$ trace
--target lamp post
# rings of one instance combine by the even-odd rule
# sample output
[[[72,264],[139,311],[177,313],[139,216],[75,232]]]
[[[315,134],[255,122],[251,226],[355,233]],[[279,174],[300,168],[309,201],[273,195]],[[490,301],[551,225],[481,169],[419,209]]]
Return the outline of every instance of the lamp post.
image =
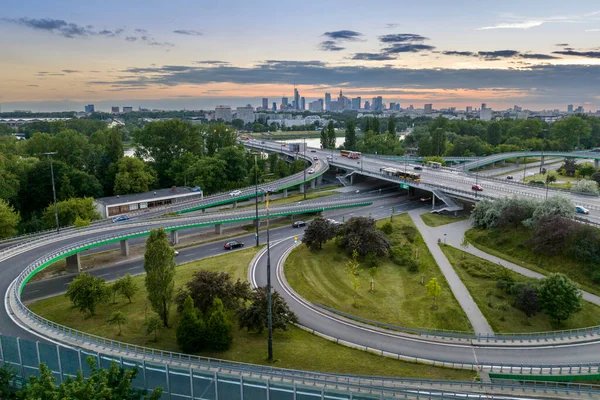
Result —
[[[525,181],[526,177],[527,161],[527,157],[528,153],[527,153],[529,149],[525,148],[527,149],[524,149],[525,152],[524,167],[523,182],[526,183]]]
[[[547,131],[547,129],[545,127],[542,131],[542,155],[539,172],[541,175],[544,162],[545,141],[545,134]]]
[[[475,184],[477,187],[478,183],[478,171],[480,167],[480,155],[478,155],[477,158],[476,176],[476,182]],[[479,196],[478,195],[478,190],[475,190],[475,197]]]
[[[256,245],[258,248],[259,244],[259,229],[258,208],[258,179],[257,158],[257,154],[255,154],[255,208],[256,213],[255,217],[256,217],[255,221],[256,231],[255,235],[256,241]]]
[[[57,208],[57,200],[56,196],[55,183],[53,171],[53,165],[52,156],[58,153],[54,152],[45,152],[44,155],[47,155],[50,160],[51,170],[52,187],[53,191],[53,200],[54,204],[55,220],[56,224],[57,234],[60,233],[59,222]]]
[[[304,158],[303,156],[304,164],[304,173],[303,192],[303,200],[306,200],[306,140],[307,139],[303,138],[304,144]]]
[[[269,208],[269,188],[266,191],[266,208],[267,230],[267,294],[268,330],[268,359],[270,362],[273,358],[272,337],[272,316],[271,281],[271,276],[270,253],[270,241]]]

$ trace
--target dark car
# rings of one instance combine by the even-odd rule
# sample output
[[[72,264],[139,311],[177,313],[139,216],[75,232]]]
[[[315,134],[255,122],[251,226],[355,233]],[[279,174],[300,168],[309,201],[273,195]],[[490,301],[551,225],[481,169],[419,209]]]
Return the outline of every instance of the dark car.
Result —
[[[129,217],[126,215],[120,215],[122,216],[118,216],[112,219],[112,222],[115,223],[117,222],[129,220]]]
[[[310,151],[310,152],[315,153],[317,152],[315,151],[317,150],[313,149],[311,150]]]
[[[318,157],[316,155],[314,158],[313,156],[313,160],[318,161]]]
[[[224,247],[226,250],[230,250],[236,248],[245,246],[244,245],[244,243],[239,241],[232,241],[225,243]]]
[[[306,222],[302,221],[295,221],[292,225],[293,228],[297,228],[301,227],[306,226]]]
[[[415,165],[414,170],[420,171],[424,169],[420,166],[416,166]]]
[[[505,177],[507,178],[505,179],[509,180],[513,180],[514,179],[512,175],[509,175]]]
[[[432,199],[432,197],[431,196],[428,196],[420,198],[420,201],[423,202],[431,201]]]

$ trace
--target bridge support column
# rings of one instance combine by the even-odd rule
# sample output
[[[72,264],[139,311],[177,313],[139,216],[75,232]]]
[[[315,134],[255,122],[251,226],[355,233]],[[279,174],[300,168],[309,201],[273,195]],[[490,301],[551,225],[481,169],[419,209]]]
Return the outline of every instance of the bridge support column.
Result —
[[[80,254],[81,253],[77,253],[75,254],[70,256],[66,258],[66,267],[67,273],[78,273],[81,271]]]
[[[354,183],[354,177],[355,175],[353,174],[351,175],[350,176],[350,185],[353,185]]]
[[[436,208],[435,207],[435,198],[436,198],[435,194],[432,193],[432,209]]]
[[[323,180],[323,176],[322,175],[316,178],[317,184],[320,184],[318,185],[322,184]]]
[[[594,166],[597,170],[598,169],[600,165],[599,166],[599,162],[600,160],[596,159],[594,161]]]
[[[129,256],[130,253],[128,240],[127,239],[125,240],[121,240],[120,243],[121,255],[127,257],[125,256]]]
[[[310,188],[314,190],[316,187],[316,180],[314,179],[310,181]]]
[[[222,224],[215,224],[215,233],[221,235],[222,233]]]
[[[299,191],[300,193],[304,193],[305,189],[305,186],[303,182],[299,187]]]
[[[287,198],[288,196],[288,189],[284,189],[283,192],[283,198]]]
[[[171,236],[171,244],[173,245],[177,245],[179,242],[179,238],[178,231],[176,230],[174,230],[170,232]]]
[[[517,157],[516,160],[516,165],[518,166],[520,163],[520,157]]]
[[[237,207],[237,201],[234,201],[232,207],[232,208],[236,209]]]

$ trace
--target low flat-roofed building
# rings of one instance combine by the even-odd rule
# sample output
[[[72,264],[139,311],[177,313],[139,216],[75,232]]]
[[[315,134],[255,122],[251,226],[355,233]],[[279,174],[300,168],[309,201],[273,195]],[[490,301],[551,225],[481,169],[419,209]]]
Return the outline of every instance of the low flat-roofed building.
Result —
[[[178,203],[193,200],[199,200],[203,198],[203,194],[201,188],[176,187],[166,189],[160,189],[149,192],[136,194],[118,195],[109,197],[99,198],[94,200],[97,210],[104,218],[131,213],[146,209],[150,209],[166,205]]]

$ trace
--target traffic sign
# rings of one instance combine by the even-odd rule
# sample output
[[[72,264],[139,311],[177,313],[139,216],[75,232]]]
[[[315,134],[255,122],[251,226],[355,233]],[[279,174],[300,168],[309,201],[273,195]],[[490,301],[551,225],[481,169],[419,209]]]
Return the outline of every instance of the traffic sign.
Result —
[[[401,189],[409,189],[409,185],[407,184],[401,183],[400,186]]]

